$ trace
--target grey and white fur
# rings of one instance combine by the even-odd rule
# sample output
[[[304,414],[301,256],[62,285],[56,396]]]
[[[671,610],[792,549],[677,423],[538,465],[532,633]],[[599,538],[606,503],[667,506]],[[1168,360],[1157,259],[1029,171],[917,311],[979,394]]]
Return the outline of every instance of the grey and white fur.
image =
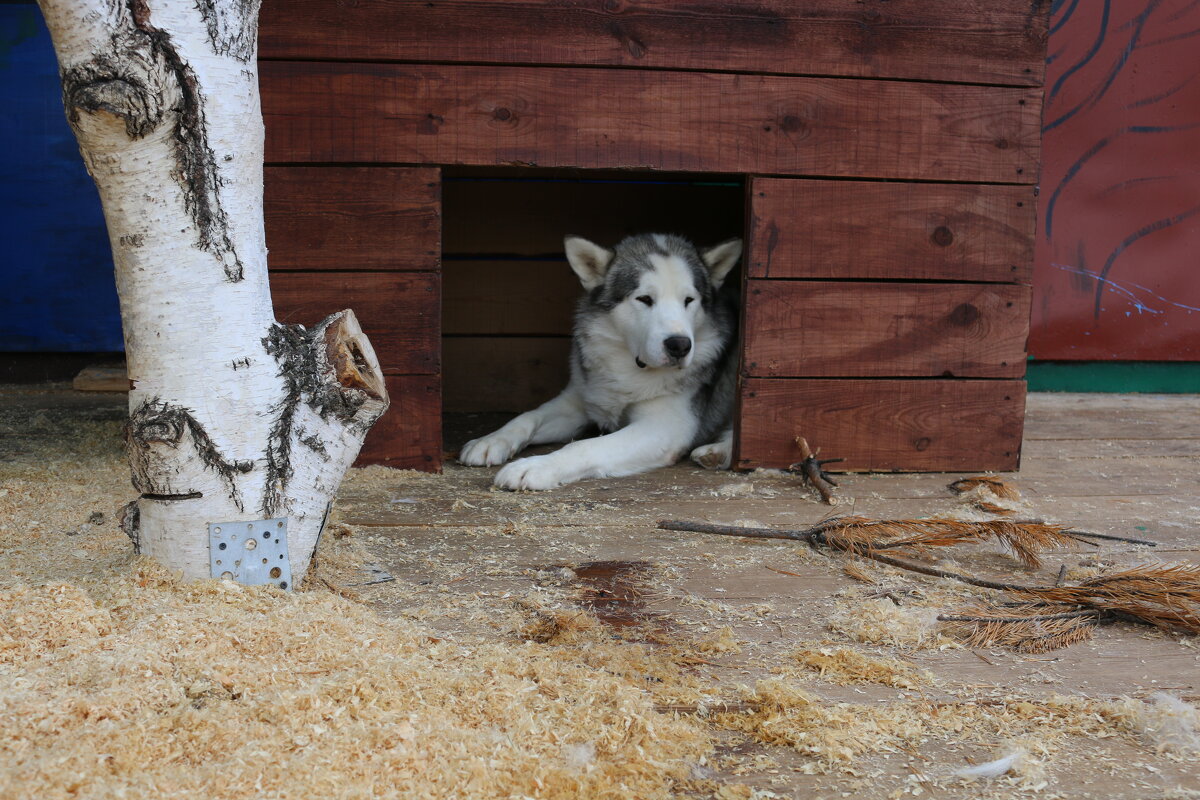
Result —
[[[634,474],[674,463],[685,455],[709,468],[728,468],[732,453],[732,416],[737,360],[737,292],[724,282],[741,256],[742,242],[735,238],[702,251],[686,239],[675,235],[647,234],[626,238],[610,250],[577,236],[565,237],[566,254],[585,291],[576,310],[569,382],[563,393],[534,410],[518,416],[496,432],[466,444],[458,457],[463,464],[483,466],[502,464],[531,444],[571,442],[553,453],[520,459],[504,466],[495,477],[496,486],[516,490],[544,490],[587,478]],[[571,441],[593,423],[603,432],[599,437]]]

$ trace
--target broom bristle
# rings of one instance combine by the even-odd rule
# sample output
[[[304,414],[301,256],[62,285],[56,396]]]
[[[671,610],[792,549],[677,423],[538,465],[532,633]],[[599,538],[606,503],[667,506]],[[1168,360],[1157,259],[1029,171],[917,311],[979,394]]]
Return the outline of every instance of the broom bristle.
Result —
[[[996,520],[973,522],[942,518],[918,519],[875,520],[860,517],[832,518],[819,526],[821,534],[830,546],[853,552],[859,552],[883,549],[908,549],[916,551],[934,547],[948,547],[964,543],[996,539],[1029,567],[1035,568],[1041,565],[1040,553],[1045,550],[1068,545],[1074,542],[1064,526],[1030,521]]]
[[[1084,581],[1077,585],[1028,590],[1018,594],[1051,602],[1080,604],[1133,617],[1161,628],[1200,634],[1200,565],[1180,564],[1138,566]]]
[[[1063,607],[1049,604],[1027,604],[1017,608],[988,605],[974,606],[966,614],[938,618],[944,621],[947,631],[969,646],[980,647],[1002,646],[1028,653],[1042,653],[1068,646],[1091,638],[1099,620],[1099,612],[1078,609],[1062,611]]]
[[[974,476],[954,481],[947,486],[953,493],[962,494],[980,486],[1000,498],[1010,500],[1019,500],[1021,496],[1020,492],[1015,485],[1001,478],[990,476]]]

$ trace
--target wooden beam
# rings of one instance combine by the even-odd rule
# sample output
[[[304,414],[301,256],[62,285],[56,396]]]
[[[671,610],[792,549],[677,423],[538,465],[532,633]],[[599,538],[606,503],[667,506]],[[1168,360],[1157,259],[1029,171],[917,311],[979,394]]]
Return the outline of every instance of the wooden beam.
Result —
[[[315,0],[291,0],[263,5],[260,29],[260,53],[263,58],[561,65],[612,65],[678,69],[875,77],[1038,86],[1042,80],[1049,3],[1032,0],[944,0],[933,5],[922,0],[738,0],[716,3],[705,0],[650,0],[579,3],[575,0],[391,0],[349,4]]]
[[[741,405],[734,465],[741,470],[760,467],[783,468],[798,460],[799,452],[793,438],[802,436],[826,458],[845,457],[839,468],[851,471],[924,471],[1015,470],[1019,463],[1025,393],[1023,380],[909,380],[744,379],[740,394]]]
[[[265,223],[271,270],[438,270],[440,256],[440,178],[438,169],[268,166],[265,170]]]
[[[744,370],[748,375],[767,377],[855,377],[946,376],[950,377],[1015,378],[1024,376],[1031,294],[1028,286],[993,284],[946,284],[752,280],[747,283],[744,343]]]
[[[363,329],[369,336],[385,374],[437,374],[440,370],[440,336],[439,327],[440,305],[439,276],[435,273],[404,273],[340,272],[280,272],[272,276],[271,285],[277,319],[282,323],[314,324],[335,311],[349,307],[354,309]]]
[[[778,179],[755,179],[751,187],[751,240],[748,258],[749,275],[758,278],[839,278],[952,280],[1030,283],[1032,276],[1036,199],[1033,187],[888,183]]]
[[[268,162],[369,162],[617,168],[723,173],[792,174],[982,182],[1032,183],[1036,180],[1040,137],[1041,90],[1035,89],[877,81],[633,70],[286,62],[260,64]]]

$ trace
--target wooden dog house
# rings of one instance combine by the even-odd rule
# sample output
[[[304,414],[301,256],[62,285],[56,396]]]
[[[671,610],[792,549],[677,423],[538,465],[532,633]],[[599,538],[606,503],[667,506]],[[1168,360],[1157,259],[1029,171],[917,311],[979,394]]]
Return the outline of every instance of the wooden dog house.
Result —
[[[310,323],[335,309],[354,307],[376,347],[394,402],[364,447],[363,460],[436,471],[443,459],[442,410],[495,410],[503,385],[533,387],[528,398],[507,394],[508,405],[559,389],[574,278],[556,254],[563,233],[589,234],[608,244],[625,231],[669,228],[710,244],[729,232],[746,236],[743,342],[735,467],[783,466],[797,459],[798,433],[854,470],[997,470],[1017,467],[1021,441],[1048,1],[742,0],[720,3],[679,0],[466,0],[355,3],[293,0],[264,4],[260,64],[267,139],[266,202],[273,289],[280,319]]]

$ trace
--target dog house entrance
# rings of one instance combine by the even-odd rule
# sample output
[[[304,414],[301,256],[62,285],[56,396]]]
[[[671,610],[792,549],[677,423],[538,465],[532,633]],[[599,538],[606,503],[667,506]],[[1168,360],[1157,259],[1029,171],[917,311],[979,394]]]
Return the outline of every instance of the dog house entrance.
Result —
[[[517,413],[531,409],[556,395],[567,383],[572,313],[582,289],[563,256],[563,235],[578,234],[609,248],[626,235],[653,232],[682,234],[704,247],[744,233],[745,193],[741,176],[573,173],[522,170],[502,173],[446,172],[443,178],[442,318],[443,438],[445,450],[455,453],[466,440],[490,432]]]

